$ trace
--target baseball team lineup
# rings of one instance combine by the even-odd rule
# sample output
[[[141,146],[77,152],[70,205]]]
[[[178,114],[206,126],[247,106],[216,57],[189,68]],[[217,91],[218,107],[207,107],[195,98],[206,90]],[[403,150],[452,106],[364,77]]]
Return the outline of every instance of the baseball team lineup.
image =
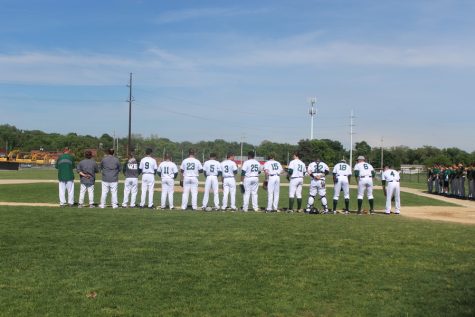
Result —
[[[233,152],[228,152],[225,159],[220,161],[215,153],[210,153],[209,158],[203,162],[197,160],[195,149],[189,149],[188,155],[179,166],[172,161],[170,155],[165,153],[162,162],[158,163],[152,156],[153,151],[150,147],[145,150],[145,156],[139,161],[132,152],[123,165],[114,154],[114,149],[109,149],[99,164],[93,159],[91,151],[85,151],[84,158],[76,166],[74,157],[70,152],[69,148],[65,148],[55,165],[58,172],[60,207],[75,206],[74,195],[74,168],[79,175],[80,183],[79,198],[77,204],[78,208],[95,207],[94,196],[94,187],[97,173],[102,174],[99,208],[105,208],[110,191],[110,204],[113,209],[122,208],[132,208],[166,210],[173,210],[249,212],[249,211],[270,213],[284,211],[290,213],[294,212],[312,214],[339,214],[338,205],[339,197],[343,194],[344,206],[340,213],[346,215],[352,214],[363,215],[363,201],[366,196],[369,206],[368,215],[375,215],[373,189],[373,183],[376,173],[372,165],[362,156],[358,156],[353,168],[343,159],[336,163],[332,169],[316,154],[314,160],[307,165],[301,160],[299,152],[294,152],[286,170],[275,158],[276,154],[270,153],[267,161],[263,163],[256,160],[254,151],[248,151],[246,159],[239,168]],[[384,214],[400,214],[400,173],[386,165],[381,173],[381,180],[386,202]],[[279,209],[281,182],[281,176],[286,176],[288,183],[288,207]],[[350,211],[350,183],[353,175],[357,186],[357,210]],[[260,208],[258,204],[259,186],[263,177],[262,186],[267,193],[267,201],[265,208]],[[154,206],[155,183],[157,175],[160,180],[161,188],[160,205]],[[174,201],[175,181],[178,181],[182,189],[181,205],[177,206]],[[333,180],[333,194],[331,207],[327,196],[326,176]],[[118,202],[119,178],[120,173],[124,174],[123,202]],[[199,178],[201,174],[205,177],[202,201],[198,202]],[[238,188],[242,194],[242,206],[237,208],[236,195]],[[310,179],[307,195],[303,196],[303,189],[306,179]],[[84,204],[86,191],[88,195],[88,205]],[[139,188],[139,177],[141,195],[137,204]]]

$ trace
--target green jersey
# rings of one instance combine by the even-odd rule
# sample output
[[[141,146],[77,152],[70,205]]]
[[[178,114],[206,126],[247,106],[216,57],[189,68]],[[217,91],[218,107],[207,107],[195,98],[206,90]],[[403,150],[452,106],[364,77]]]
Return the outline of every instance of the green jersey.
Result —
[[[61,181],[69,181],[74,180],[74,174],[73,170],[74,164],[74,160],[73,156],[67,153],[65,153],[59,157],[55,165],[56,169],[58,169],[58,180]]]

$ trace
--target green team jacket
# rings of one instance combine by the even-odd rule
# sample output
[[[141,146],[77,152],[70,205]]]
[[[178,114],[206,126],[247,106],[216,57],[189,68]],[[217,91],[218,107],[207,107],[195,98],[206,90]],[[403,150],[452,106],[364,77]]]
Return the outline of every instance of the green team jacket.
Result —
[[[56,162],[55,166],[58,171],[58,180],[61,181],[69,181],[74,180],[74,174],[73,170],[74,164],[74,157],[71,155],[66,153],[62,155],[61,155]]]

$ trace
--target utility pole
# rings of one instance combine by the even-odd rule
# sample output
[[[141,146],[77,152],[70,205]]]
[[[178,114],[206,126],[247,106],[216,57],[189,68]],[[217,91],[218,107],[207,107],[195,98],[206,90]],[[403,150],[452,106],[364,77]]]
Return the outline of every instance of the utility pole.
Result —
[[[241,137],[240,155],[241,165],[241,169],[239,170],[242,170],[242,165],[244,160],[243,159],[243,142],[245,138],[245,137],[243,134]]]
[[[354,132],[353,131],[354,123],[354,119],[353,110],[351,110],[350,119],[350,164],[348,165],[353,166],[353,136]]]
[[[127,100],[129,104],[129,113],[128,132],[128,136],[127,153],[127,157],[129,157],[131,152],[131,125],[132,105],[133,100],[134,102],[132,95],[132,73],[130,73],[129,84],[127,85],[129,88],[129,99]]]
[[[316,106],[316,97],[312,97],[314,98],[310,98],[310,105],[309,113],[311,117],[311,127],[310,136],[310,140],[313,140],[314,136],[314,117],[315,117],[317,113]]]

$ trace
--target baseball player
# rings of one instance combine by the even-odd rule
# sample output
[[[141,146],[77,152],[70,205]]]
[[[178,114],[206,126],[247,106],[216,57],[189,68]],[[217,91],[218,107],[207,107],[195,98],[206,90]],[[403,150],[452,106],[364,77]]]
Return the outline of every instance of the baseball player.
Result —
[[[255,212],[259,211],[258,203],[258,199],[259,175],[262,170],[261,164],[255,159],[255,153],[252,151],[248,151],[248,159],[243,163],[241,173],[241,184],[244,184],[245,191],[243,197],[243,211],[246,212],[248,211],[249,202],[250,196],[252,200],[252,205]]]
[[[364,156],[359,156],[357,159],[357,163],[354,167],[354,175],[357,180],[358,184],[358,193],[357,197],[358,201],[358,209],[357,214],[359,215],[361,214],[363,198],[366,190],[367,190],[367,197],[369,202],[370,208],[369,214],[373,214],[374,212],[373,181],[372,179],[375,175],[374,169],[371,164],[365,162]]]
[[[124,190],[124,195],[123,199],[122,208],[127,208],[129,201],[129,195],[130,197],[130,208],[135,208],[136,198],[138,191],[138,177],[140,173],[139,169],[139,165],[133,153],[131,153],[128,160],[124,163],[122,171],[125,177]]]
[[[305,175],[306,167],[304,163],[299,159],[300,154],[296,151],[293,155],[293,160],[289,163],[288,167],[288,171],[287,178],[289,181],[289,212],[293,212],[294,199],[297,198],[297,212],[303,211],[301,210],[302,202],[302,195],[303,179]]]
[[[391,211],[391,202],[394,195],[395,202],[395,214],[398,215],[400,214],[400,177],[399,173],[395,170],[389,167],[391,166],[385,165],[383,170],[382,177],[382,185],[384,194],[386,197],[386,201],[385,214],[390,215]]]
[[[278,161],[275,161],[275,153],[269,153],[269,159],[264,165],[263,169],[264,169],[267,185],[267,189],[268,199],[267,203],[266,212],[275,212],[279,211],[278,208],[279,199],[280,191],[280,174],[282,173],[283,169],[281,165]]]
[[[203,163],[203,171],[206,178],[204,192],[202,208],[203,210],[207,210],[210,190],[213,190],[214,206],[213,210],[219,210],[219,192],[218,177],[221,176],[221,164],[216,159],[216,153],[210,153],[210,159]]]
[[[319,195],[323,209],[323,215],[328,213],[327,199],[326,197],[325,176],[329,173],[329,169],[328,165],[323,162],[322,163],[320,158],[317,158],[314,162],[310,163],[307,169],[307,174],[311,177],[311,181],[309,191],[309,196],[306,209],[307,214],[313,212],[315,198],[317,194]]]
[[[58,159],[55,164],[55,168],[58,169],[59,193],[60,207],[64,207],[69,205],[71,208],[74,204],[74,174],[73,170],[74,166],[74,157],[70,153],[69,148],[65,148],[62,155]],[[68,198],[66,203],[66,191]]]
[[[227,159],[222,162],[221,163],[223,190],[222,209],[223,211],[227,209],[228,201],[228,194],[230,197],[230,205],[231,211],[237,211],[236,204],[236,185],[235,176],[238,170],[237,165],[234,161],[235,155],[231,152],[227,154]]]
[[[433,191],[433,185],[434,179],[433,181],[434,174],[433,167],[427,169],[427,179],[428,193],[432,193]]]
[[[189,151],[189,157],[184,160],[183,161],[180,167],[181,175],[181,182],[183,186],[182,204],[181,209],[186,210],[187,209],[189,194],[191,191],[192,205],[192,209],[197,211],[198,191],[198,179],[199,173],[203,172],[203,167],[200,161],[195,158],[195,152],[192,148]]]
[[[155,159],[151,157],[152,152],[153,152],[151,148],[147,148],[145,154],[147,155],[141,159],[139,166],[140,171],[142,175],[141,195],[140,208],[144,208],[146,203],[147,191],[148,193],[148,208],[153,209],[154,207],[153,199],[154,193],[155,175],[158,168],[157,163]]]
[[[89,150],[85,150],[85,159],[80,161],[76,169],[80,176],[80,191],[78,204],[78,208],[83,208],[83,205],[86,191],[88,192],[89,206],[90,208],[94,208],[94,194],[95,174],[99,172],[98,166],[96,162],[92,157],[92,152]]]
[[[114,149],[109,149],[107,154],[102,160],[99,167],[102,172],[102,187],[101,198],[99,208],[105,208],[106,199],[109,191],[111,192],[111,198],[112,208],[114,209],[118,208],[118,200],[117,195],[119,174],[121,169],[120,163],[117,157],[114,156]]]
[[[160,209],[166,209],[166,204],[167,198],[168,196],[168,202],[170,210],[174,209],[174,201],[173,197],[174,193],[174,181],[178,175],[178,168],[176,164],[172,162],[169,154],[167,153],[164,157],[164,161],[159,164],[157,172],[161,179],[162,188],[161,197],[161,202]]]
[[[475,199],[475,163],[472,163],[470,167],[468,168],[467,173],[467,177],[469,185],[469,198],[473,200]]]
[[[333,213],[336,214],[337,212],[337,205],[341,189],[344,194],[345,206],[344,210],[345,214],[349,214],[349,200],[350,196],[349,187],[349,182],[351,178],[351,174],[352,174],[350,165],[346,164],[346,161],[343,159],[338,163],[334,165],[333,172],[334,187],[333,206]]]

